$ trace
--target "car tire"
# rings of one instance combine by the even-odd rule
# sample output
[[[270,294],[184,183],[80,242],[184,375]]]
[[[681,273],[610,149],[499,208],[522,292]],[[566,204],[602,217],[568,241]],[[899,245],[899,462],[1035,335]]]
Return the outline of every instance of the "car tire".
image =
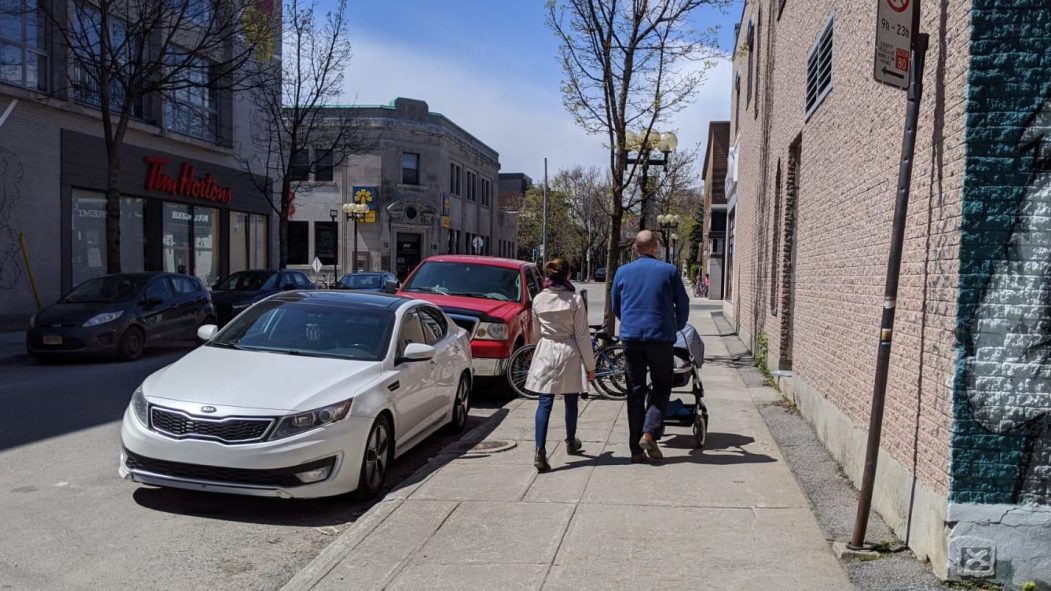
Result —
[[[369,500],[375,498],[383,488],[390,465],[393,460],[394,440],[390,422],[386,415],[380,415],[375,421],[370,429],[361,463],[357,496],[362,500]]]
[[[145,335],[142,329],[136,326],[132,326],[125,330],[120,340],[118,351],[119,356],[122,360],[133,361],[140,358],[145,348]]]
[[[460,379],[455,395],[452,408],[450,421],[446,427],[446,432],[450,434],[460,434],[465,430],[468,420],[470,408],[471,396],[471,381],[467,375],[463,375]]]

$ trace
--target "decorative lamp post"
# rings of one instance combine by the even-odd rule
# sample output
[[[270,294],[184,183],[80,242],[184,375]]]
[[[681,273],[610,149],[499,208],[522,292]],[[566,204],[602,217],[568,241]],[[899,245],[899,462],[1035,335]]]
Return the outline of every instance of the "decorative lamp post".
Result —
[[[677,233],[671,233],[672,255],[673,262],[678,272],[679,266],[679,260],[678,241],[679,237]]]
[[[672,242],[678,239],[678,235],[673,233],[678,227],[681,217],[677,214],[661,214],[657,219],[660,230],[664,239],[665,249],[665,261],[670,262],[671,247],[667,246],[672,243],[668,240],[670,232]]]
[[[357,202],[353,203],[347,203],[343,204],[342,209],[345,215],[347,221],[354,220],[354,232],[352,254],[352,262],[351,266],[352,272],[357,272],[358,227],[358,223],[364,220],[369,211],[369,207],[366,203]]]
[[[628,164],[642,163],[641,179],[640,177],[642,197],[639,225],[640,231],[645,229],[654,200],[650,192],[648,170],[649,166],[659,166],[666,170],[670,159],[670,153],[676,150],[678,141],[676,134],[672,132],[661,132],[651,130],[637,133],[632,131],[625,131],[625,150],[630,153],[635,152],[636,156],[628,156],[627,160]],[[663,154],[663,158],[651,158],[651,151],[657,151]]]

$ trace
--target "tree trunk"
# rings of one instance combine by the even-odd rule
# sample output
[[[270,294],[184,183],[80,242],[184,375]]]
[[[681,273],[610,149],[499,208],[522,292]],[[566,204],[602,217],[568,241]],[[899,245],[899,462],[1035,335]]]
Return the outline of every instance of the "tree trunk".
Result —
[[[287,179],[287,174],[281,184],[280,203],[281,203],[278,223],[279,225],[279,254],[278,269],[284,269],[287,265],[288,243],[288,223],[289,217],[291,184]]]
[[[120,150],[119,145],[112,145],[107,141],[106,212],[106,268],[108,274],[120,273],[121,271],[120,201],[119,181],[120,175]]]

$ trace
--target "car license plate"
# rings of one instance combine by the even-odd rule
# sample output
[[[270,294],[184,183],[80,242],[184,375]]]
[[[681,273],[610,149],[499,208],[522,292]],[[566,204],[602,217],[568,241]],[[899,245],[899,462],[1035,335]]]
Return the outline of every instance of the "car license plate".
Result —
[[[45,335],[43,338],[43,344],[48,345],[62,345],[62,337],[58,335]]]

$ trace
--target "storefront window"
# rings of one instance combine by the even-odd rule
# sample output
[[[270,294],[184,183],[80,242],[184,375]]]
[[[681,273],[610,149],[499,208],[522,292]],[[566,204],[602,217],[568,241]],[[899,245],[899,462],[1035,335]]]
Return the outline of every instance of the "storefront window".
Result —
[[[249,214],[249,220],[251,231],[249,237],[249,242],[252,248],[250,252],[250,264],[252,268],[265,268],[269,267],[267,254],[268,234],[267,217],[263,215]]]
[[[72,197],[71,279],[73,287],[88,279],[107,274],[106,255],[106,199],[104,194],[74,190]],[[145,247],[142,198],[121,198],[121,271],[134,272],[144,270],[144,255]]]
[[[336,255],[338,251],[337,230],[337,223],[331,222],[314,222],[314,230],[315,234],[314,247],[315,254],[320,260],[323,265],[334,265],[336,261]]]
[[[192,219],[190,206],[171,203],[164,203],[163,208],[162,236],[163,254],[163,270],[167,272],[173,272],[185,274],[190,272],[190,223]]]
[[[220,270],[220,251],[218,247],[219,233],[219,210],[212,208],[194,207],[194,275],[206,285],[212,285],[218,282]]]
[[[248,223],[249,214],[240,212],[231,212],[229,218],[229,227],[230,274],[249,269],[248,260],[248,236],[249,232]]]

